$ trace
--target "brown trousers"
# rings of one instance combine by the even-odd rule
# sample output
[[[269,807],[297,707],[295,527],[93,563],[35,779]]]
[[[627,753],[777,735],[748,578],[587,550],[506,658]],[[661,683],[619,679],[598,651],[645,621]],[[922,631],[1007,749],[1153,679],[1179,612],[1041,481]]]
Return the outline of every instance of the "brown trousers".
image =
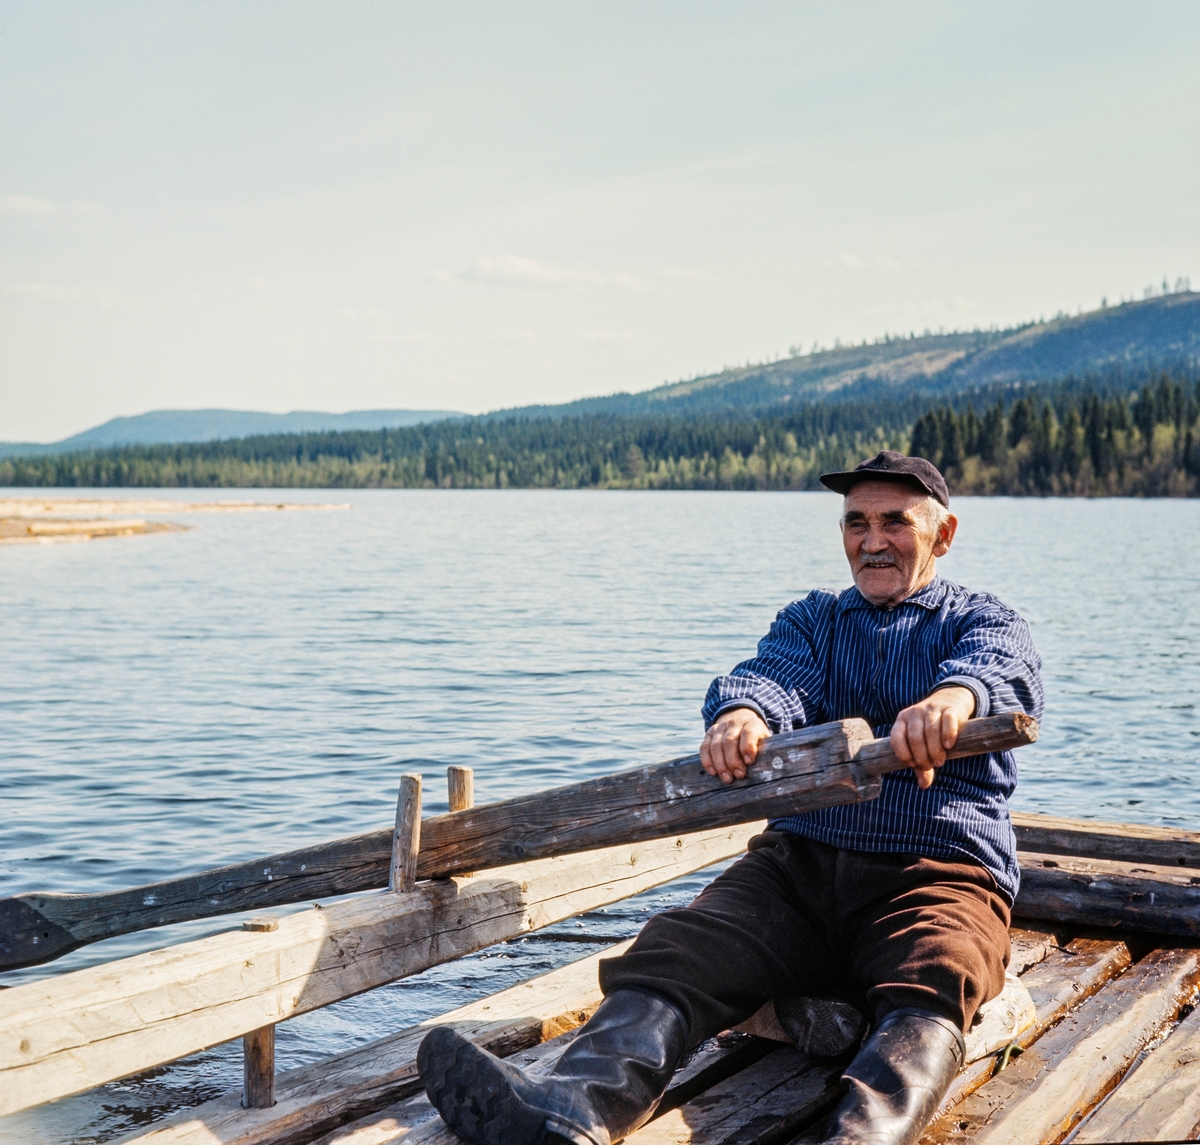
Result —
[[[746,1019],[770,998],[795,993],[837,998],[852,1003],[877,1020],[893,1008],[917,1007],[937,1012],[966,1030],[979,1006],[1001,992],[1009,957],[1009,907],[986,868],[971,862],[946,862],[909,854],[883,854],[843,850],[785,832],[767,831],[750,840],[749,853],[718,877],[689,906],[653,916],[626,955],[600,963],[600,984],[605,993],[628,986],[653,991],[675,1004],[688,1022],[692,1046]]]

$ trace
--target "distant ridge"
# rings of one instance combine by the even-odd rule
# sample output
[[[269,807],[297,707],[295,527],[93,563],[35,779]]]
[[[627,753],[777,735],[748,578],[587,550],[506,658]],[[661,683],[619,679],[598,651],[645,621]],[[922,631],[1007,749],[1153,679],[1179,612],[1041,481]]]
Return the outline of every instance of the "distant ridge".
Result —
[[[1200,360],[1200,293],[1186,289],[1073,316],[1066,315],[1005,330],[979,330],[885,338],[736,369],[635,393],[626,392],[552,405],[534,405],[494,411],[486,419],[560,418],[594,414],[680,416],[758,413],[790,403],[801,405],[824,401],[896,399],[915,397],[951,398],[1004,384],[1106,376],[1127,380],[1156,369],[1192,371]],[[125,445],[181,444],[264,435],[395,428],[469,416],[450,410],[374,410],[336,414],[302,411],[285,414],[213,409],[154,411],[134,417],[118,418],[53,444],[0,443],[0,458],[86,451]]]
[[[407,426],[467,416],[459,412],[436,410],[367,410],[338,414],[313,411],[295,411],[284,414],[223,409],[159,410],[135,416],[114,418],[98,426],[54,443],[0,443],[0,456],[31,456],[39,454],[84,451],[126,445],[168,444],[275,434],[347,430],[371,430]]]
[[[903,398],[913,394],[952,396],[1005,383],[1132,373],[1159,367],[1189,367],[1200,358],[1200,292],[1185,290],[1002,331],[972,331],[883,338],[870,343],[824,350],[767,364],[752,365],[636,393],[621,393],[558,405],[531,406],[497,412],[491,416],[556,417],[586,414],[714,414],[724,412],[754,412],[790,402],[849,399]]]

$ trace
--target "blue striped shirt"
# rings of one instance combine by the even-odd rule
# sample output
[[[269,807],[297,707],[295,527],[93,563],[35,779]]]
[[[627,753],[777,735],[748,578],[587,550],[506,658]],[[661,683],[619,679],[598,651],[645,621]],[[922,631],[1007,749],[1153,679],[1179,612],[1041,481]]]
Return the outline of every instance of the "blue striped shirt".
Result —
[[[725,710],[745,706],[758,712],[774,733],[845,718],[863,717],[879,736],[886,736],[897,714],[941,686],[963,685],[976,694],[976,716],[1019,710],[1040,719],[1043,709],[1041,662],[1024,619],[992,595],[971,592],[940,577],[892,609],[873,606],[853,586],[839,594],[817,589],[781,610],[753,657],[711,683],[702,709],[706,728]],[[913,853],[940,859],[978,861],[992,873],[1001,891],[1013,902],[1019,886],[1016,846],[1007,801],[1017,785],[1017,769],[1011,751],[947,761],[928,790],[921,792],[911,769],[887,775],[878,800],[806,813],[772,821],[771,826],[853,851]]]

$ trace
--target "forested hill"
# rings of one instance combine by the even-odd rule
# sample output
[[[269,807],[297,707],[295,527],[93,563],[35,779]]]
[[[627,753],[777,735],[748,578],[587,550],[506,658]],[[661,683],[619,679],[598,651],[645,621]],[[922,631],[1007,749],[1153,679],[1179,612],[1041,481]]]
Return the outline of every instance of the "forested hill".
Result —
[[[823,470],[846,468],[886,447],[922,453],[943,469],[954,494],[1195,496],[1200,489],[1200,381],[1162,376],[1133,395],[1125,388],[1111,392],[1074,382],[1013,390],[998,386],[992,393],[936,404],[915,396],[869,402],[808,403],[756,416],[589,415],[557,418],[483,418],[379,431],[280,435],[184,445],[139,446],[88,453],[0,459],[0,485],[107,486],[719,489],[814,489]]]
[[[915,395],[956,398],[1011,383],[1074,377],[1136,383],[1162,368],[1186,376],[1200,358],[1200,293],[1191,292],[1182,279],[1177,291],[1076,316],[1029,323],[1014,329],[892,336],[657,387],[653,390],[498,411],[485,416],[492,420],[566,418],[597,416],[705,417],[719,415],[754,417],[781,406],[794,407],[814,402],[903,401]],[[0,442],[0,457],[76,452],[120,446],[210,441],[214,439],[345,430],[387,429],[466,416],[447,410],[363,410],[342,414],[297,411],[286,415],[216,409],[208,410],[162,410],[116,419],[53,444]]]
[[[555,417],[595,414],[709,414],[725,411],[758,412],[785,402],[878,399],[915,393],[954,396],[1009,382],[1144,372],[1157,368],[1185,371],[1200,357],[1200,292],[1184,289],[1146,299],[1001,331],[978,331],[881,338],[868,343],[824,350],[771,363],[749,366],[633,394],[625,393],[562,404],[524,407],[492,416]]]
[[[294,411],[286,414],[217,408],[192,410],[157,410],[134,416],[116,417],[98,426],[54,443],[0,442],[0,457],[31,456],[46,453],[66,453],[131,445],[195,442],[257,435],[392,428],[466,416],[455,411],[394,409],[384,410],[363,410],[340,414],[312,411]]]

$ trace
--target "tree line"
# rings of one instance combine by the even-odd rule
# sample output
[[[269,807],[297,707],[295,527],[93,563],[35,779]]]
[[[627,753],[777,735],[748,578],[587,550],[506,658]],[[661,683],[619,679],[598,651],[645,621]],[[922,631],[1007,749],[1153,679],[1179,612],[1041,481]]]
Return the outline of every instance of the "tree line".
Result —
[[[1006,408],[1001,400],[978,414],[973,406],[958,411],[948,405],[925,412],[913,425],[908,451],[929,458],[945,474],[952,490],[969,495],[1195,496],[1200,490],[1200,385],[1163,376],[1134,394],[1117,395],[1057,393],[1056,399],[1027,394]]]
[[[1164,375],[1136,392],[1098,392],[1076,382],[963,396],[932,406],[928,396],[783,407],[757,417],[733,415],[694,417],[598,414],[541,419],[487,417],[384,430],[273,435],[202,443],[127,447],[95,451],[0,459],[0,485],[102,487],[550,488],[800,490],[819,488],[819,473],[848,467],[886,447],[929,457],[946,475],[952,491],[965,494],[1195,496],[1200,490],[1200,382]]]

